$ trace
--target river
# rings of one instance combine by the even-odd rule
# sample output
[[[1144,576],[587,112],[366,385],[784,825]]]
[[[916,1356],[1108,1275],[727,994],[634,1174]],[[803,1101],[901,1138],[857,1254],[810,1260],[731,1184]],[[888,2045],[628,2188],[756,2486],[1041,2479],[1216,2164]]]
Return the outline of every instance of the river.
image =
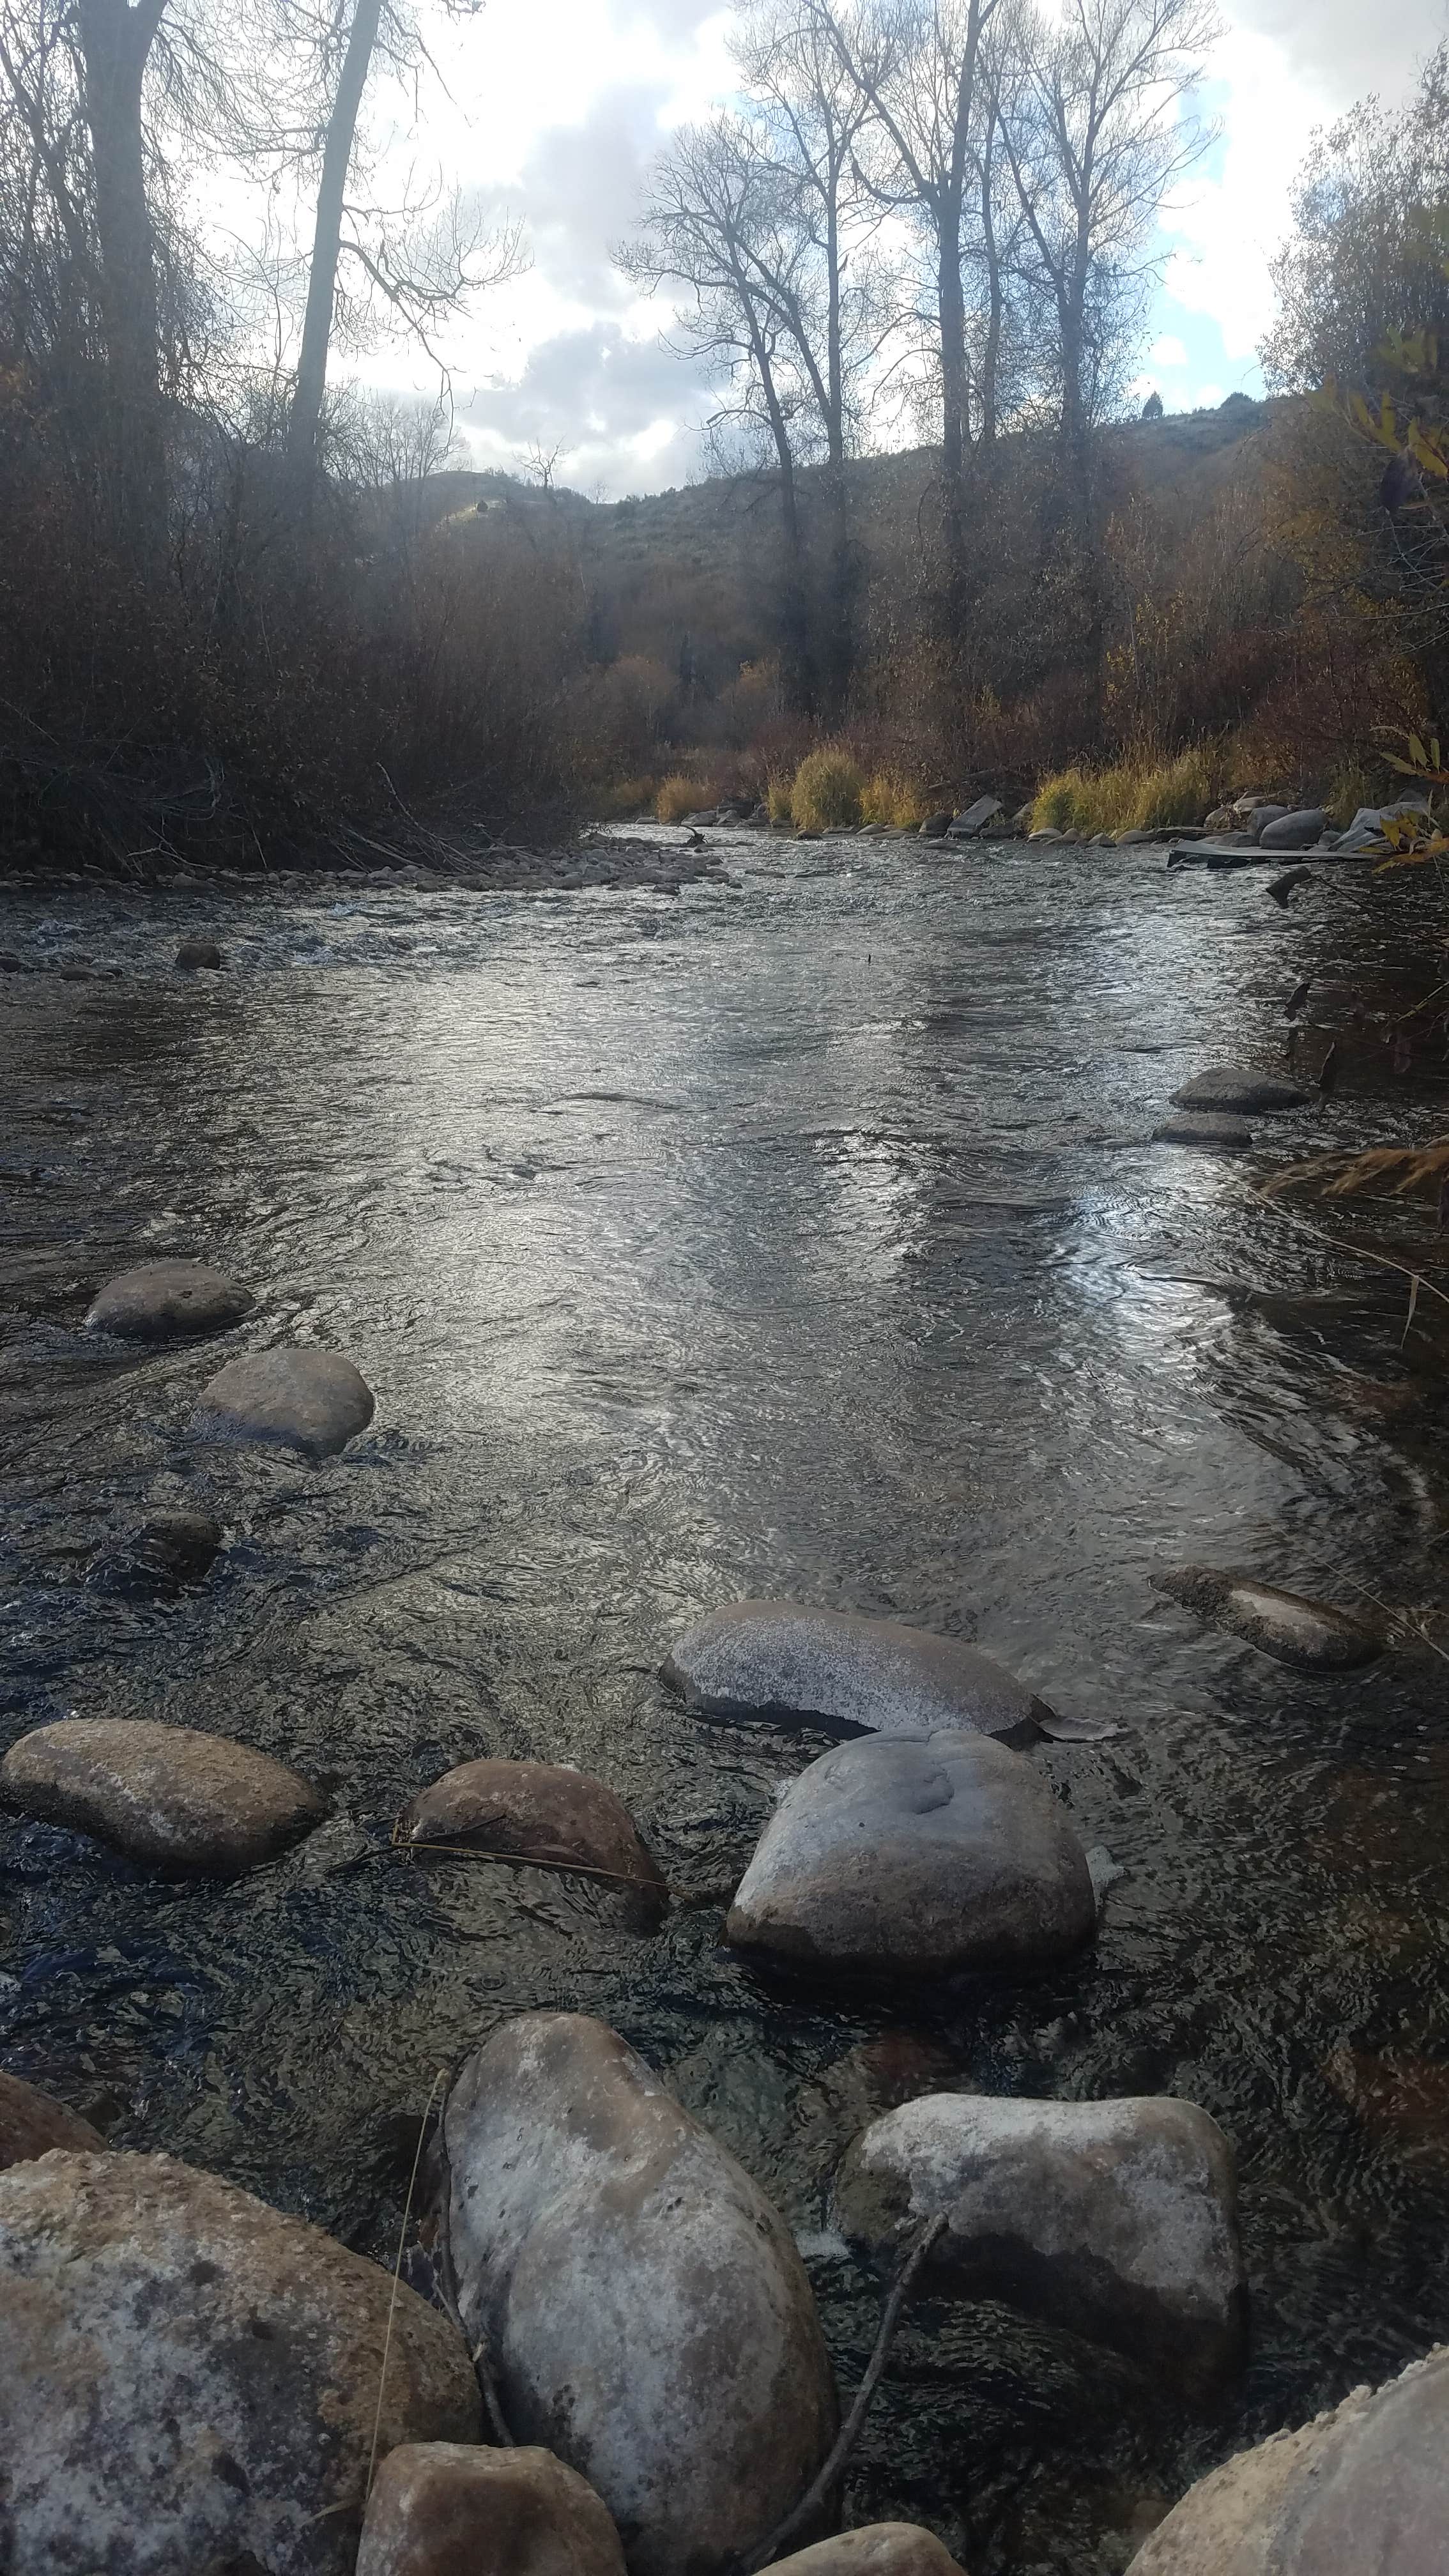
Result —
[[[1165,873],[1160,855],[780,844],[719,836],[741,887],[535,896],[291,888],[279,898],[12,892],[5,944],[55,963],[81,948],[120,976],[4,978],[2,1742],[63,1713],[152,1715],[239,1735],[326,1786],[335,1818],[284,1861],[232,1885],[163,1883],[59,1829],[0,1823],[0,2062],[98,2116],[114,2143],[172,2150],[392,2261],[417,2121],[438,2072],[520,2008],[577,2008],[613,2022],[779,2200],[804,2245],[843,2383],[864,2366],[880,2295],[828,2231],[830,2171],[880,2104],[931,2083],[1071,2096],[1171,2089],[1204,2104],[1237,2141],[1255,2331],[1241,2398],[1213,2424],[1155,2413],[1131,2371],[992,2312],[919,2304],[899,2339],[850,2484],[853,2518],[924,2517],[980,2576],[1112,2576],[1163,2503],[1213,2459],[1417,2355],[1449,2330],[1449,1666],[1426,1644],[1334,1680],[1299,1678],[1153,1594],[1154,1565],[1221,1561],[1324,1598],[1438,1601],[1448,1500],[1420,1331],[1403,1348],[1405,1282],[1340,1260],[1253,1190],[1302,1151],[1443,1130],[1444,1078],[1411,1091],[1373,1059],[1234,1158],[1147,1142],[1172,1088],[1215,1059],[1284,1065],[1286,998],[1304,975],[1424,940],[1424,890],[1344,870],[1279,911],[1258,874]],[[614,1900],[556,1878],[458,1862],[411,1865],[387,1845],[396,1810],[446,1766],[485,1752],[575,1762],[623,1794],[675,1882],[707,1889],[739,1874],[775,1792],[824,1739],[692,1721],[654,1679],[672,1637],[706,1608],[762,1592],[894,1615],[980,1641],[1063,1712],[1119,1721],[1115,1741],[1040,1751],[1083,1836],[1119,1866],[1094,1954],[1037,1980],[893,1997],[764,1983],[723,1949],[718,1904],[677,1905],[657,1935],[621,1928]],[[87,1298],[109,1272],[167,1252],[218,1260],[259,1295],[232,1348],[290,1338],[344,1349],[377,1391],[373,1429],[327,1465],[191,1445],[184,1424],[219,1346],[136,1352],[80,1333]],[[89,1552],[150,1507],[185,1500],[217,1513],[229,1542],[201,1592],[149,1608],[104,1597],[83,1581]],[[168,963],[179,931],[219,936],[229,972],[180,978]]]

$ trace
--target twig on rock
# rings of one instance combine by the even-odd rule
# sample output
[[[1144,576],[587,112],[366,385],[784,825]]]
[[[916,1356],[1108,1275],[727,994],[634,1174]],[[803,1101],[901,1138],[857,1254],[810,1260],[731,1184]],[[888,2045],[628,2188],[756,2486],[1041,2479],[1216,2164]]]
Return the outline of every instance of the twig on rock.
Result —
[[[832,2449],[807,2491],[766,2540],[741,2562],[741,2576],[756,2576],[774,2563],[788,2543],[810,2522],[838,2482],[858,2440],[884,2370],[901,2315],[921,2267],[948,2225],[948,2216],[943,2211],[925,2223],[899,2268],[883,2310],[875,2344],[857,2393]]]
[[[375,2472],[391,2340],[403,2259],[414,2196],[429,2120],[439,2088],[447,2084],[449,2071],[445,2068],[436,2072],[421,2124],[411,2172],[395,2262],[380,2371],[378,2392],[364,2498],[370,2495]]]

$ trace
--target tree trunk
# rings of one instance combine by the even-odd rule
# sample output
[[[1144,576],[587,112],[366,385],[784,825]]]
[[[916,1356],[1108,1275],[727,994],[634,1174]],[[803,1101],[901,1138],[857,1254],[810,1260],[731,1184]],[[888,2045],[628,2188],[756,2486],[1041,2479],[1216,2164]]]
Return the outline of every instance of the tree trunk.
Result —
[[[288,429],[287,455],[297,484],[309,490],[316,467],[318,436],[334,312],[346,186],[360,110],[378,32],[382,0],[357,0],[336,95],[328,122],[317,204],[302,341]]]
[[[76,23],[84,67],[85,110],[92,143],[96,225],[100,254],[101,309],[107,356],[108,434],[113,476],[113,519],[118,540],[143,571],[156,577],[164,567],[167,529],[165,460],[161,418],[158,307],[152,230],[146,195],[141,109],[144,68],[163,13],[164,0],[144,0],[133,8],[124,0],[81,0]]]
[[[1060,316],[1062,383],[1062,440],[1064,484],[1078,561],[1078,577],[1084,613],[1083,656],[1087,695],[1088,752],[1101,750],[1104,718],[1105,614],[1096,528],[1090,433],[1082,384],[1084,333],[1085,280],[1069,278]]]

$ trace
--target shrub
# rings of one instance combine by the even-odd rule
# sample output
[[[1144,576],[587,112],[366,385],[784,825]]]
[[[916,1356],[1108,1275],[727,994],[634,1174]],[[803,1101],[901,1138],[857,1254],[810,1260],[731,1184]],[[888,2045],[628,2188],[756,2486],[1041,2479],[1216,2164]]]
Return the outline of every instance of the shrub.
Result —
[[[663,823],[676,823],[689,813],[705,810],[706,791],[697,780],[683,772],[675,772],[666,777],[658,787],[655,802],[656,818]]]
[[[1079,769],[1072,768],[1049,777],[1044,781],[1033,802],[1030,818],[1030,830],[1052,829],[1063,831],[1077,828],[1076,811],[1077,798],[1085,782]]]
[[[617,782],[598,791],[592,800],[599,819],[608,820],[635,818],[645,813],[655,803],[656,787],[653,778],[642,776]]]
[[[767,780],[765,799],[771,822],[789,822],[792,817],[792,781],[776,773]]]
[[[925,819],[928,810],[917,789],[896,770],[879,768],[870,777],[861,791],[860,808],[862,821],[898,827],[913,827]]]
[[[1032,808],[1031,829],[1047,827],[1092,835],[1135,828],[1163,828],[1199,822],[1224,791],[1230,774],[1227,758],[1220,744],[1197,744],[1165,761],[1151,762],[1141,755],[1090,774],[1074,766],[1047,779],[1038,792]]]
[[[825,747],[808,755],[797,770],[790,798],[790,813],[798,828],[813,830],[843,829],[860,824],[862,784],[858,767],[846,752]]]

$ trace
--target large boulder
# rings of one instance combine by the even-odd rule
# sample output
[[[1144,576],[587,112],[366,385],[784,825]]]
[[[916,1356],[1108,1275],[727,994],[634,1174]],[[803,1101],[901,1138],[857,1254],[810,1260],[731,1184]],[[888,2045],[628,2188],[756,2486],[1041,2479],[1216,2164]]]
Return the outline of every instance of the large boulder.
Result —
[[[0,1762],[0,1801],[23,1814],[97,1837],[131,1858],[169,1872],[235,1876],[269,1859],[322,1819],[328,1810],[319,1792],[286,1766],[233,1740],[156,1721],[64,1719],[21,1736]]]
[[[818,1967],[936,1975],[972,1969],[1028,1967],[1078,1951],[1095,1933],[1096,1907],[1087,1857],[1049,1785],[1025,1758],[986,1736],[939,1730],[926,1739],[874,1737],[841,1744],[810,1765],[790,1786],[764,1831],[727,1916],[726,1938],[734,1947]]]
[[[691,1713],[721,1718],[806,1717],[824,1719],[875,1732],[925,1734],[935,1728],[972,1729],[1018,1744],[1032,1743],[1041,1733],[1073,1739],[1113,1733],[1114,1728],[1060,1718],[1013,1674],[974,1647],[896,1621],[872,1619],[783,1600],[733,1602],[705,1616],[677,1640],[660,1672],[666,1686],[682,1694]]]
[[[837,2180],[834,2210],[846,2236],[877,2264],[890,2265],[923,2222],[945,2213],[948,2225],[927,2259],[922,2285],[975,2300],[994,2299],[1126,2354],[1194,2400],[1216,2396],[1244,2358],[1245,2292],[1237,2225],[1233,2150],[1215,2122],[1196,2105],[1165,2096],[1073,2103],[953,2094],[929,2095],[884,2115],[855,2142]]]
[[[284,1446],[316,1459],[337,1453],[368,1426],[374,1413],[374,1396],[354,1364],[340,1354],[312,1348],[276,1348],[243,1355],[227,1364],[205,1388],[192,1415],[191,1429],[198,1438]]]
[[[34,2086],[0,2070],[0,2169],[38,2158],[54,2148],[81,2151],[102,2150],[105,2141],[88,2122]]]
[[[662,1876],[622,1802],[604,1783],[570,1768],[525,1761],[479,1759],[456,1767],[414,1797],[402,1813],[398,1837],[414,1845],[476,1849],[595,1871],[661,1895]]]
[[[1214,1067],[1191,1079],[1171,1095],[1173,1106],[1192,1111],[1239,1114],[1283,1112],[1305,1104],[1310,1095],[1300,1086],[1285,1079],[1248,1068],[1230,1065]]]
[[[1382,1641],[1350,1613],[1264,1584],[1247,1571],[1191,1566],[1158,1570],[1150,1577],[1153,1588],[1190,1610],[1202,1620],[1239,1637],[1285,1665],[1303,1672],[1330,1672],[1354,1669],[1376,1658]]]
[[[770,2576],[965,2576],[963,2571],[935,2535],[918,2525],[900,2522],[884,2522],[859,2527],[820,2542],[785,2559],[771,2562]]]
[[[133,1340],[162,1341],[187,1335],[212,1333],[235,1325],[251,1312],[255,1301],[248,1289],[205,1264],[187,1260],[166,1260],[137,1266],[110,1279],[97,1294],[85,1318],[86,1329]]]
[[[1196,2484],[1134,2557],[1128,2576],[1443,2576],[1449,2527],[1449,2348],[1440,2347],[1377,2390],[1360,2387],[1331,2412],[1240,2454]]]
[[[836,2428],[836,2396],[809,2284],[788,2228],[746,2173],[612,2030],[584,2016],[531,2014],[504,2024],[465,2064],[448,2097],[441,2128],[440,2235],[468,2348],[485,2345],[514,2438],[550,2448],[593,2485],[613,2516],[634,2576],[707,2576],[758,2545],[799,2499],[828,2451]]]
[[[0,2565],[15,2576],[202,2576],[202,2571],[247,2571],[247,2576],[349,2576],[355,2561],[375,2430],[380,2454],[407,2440],[477,2441],[481,2410],[469,2358],[452,2324],[382,2269],[217,2178],[161,2156],[50,2154],[0,2175],[0,2453]]]
[[[1327,827],[1327,814],[1321,809],[1300,809],[1266,820],[1258,830],[1257,836],[1260,847],[1277,850],[1293,850],[1311,847],[1320,839]]]
[[[622,2548],[610,2514],[589,2484],[548,2451],[527,2445],[504,2450],[434,2442],[401,2444],[381,2464],[369,2498],[355,2576],[626,2576]]]

